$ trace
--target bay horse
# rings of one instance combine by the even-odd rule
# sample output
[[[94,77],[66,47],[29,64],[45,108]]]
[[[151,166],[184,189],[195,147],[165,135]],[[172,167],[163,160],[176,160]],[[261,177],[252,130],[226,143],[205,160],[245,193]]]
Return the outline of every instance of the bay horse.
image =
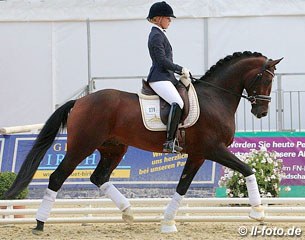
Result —
[[[53,142],[60,128],[67,125],[67,151],[65,157],[54,172],[50,175],[48,187],[36,215],[37,225],[32,231],[37,234],[42,232],[56,197],[58,191],[69,176],[83,159],[90,155],[97,149],[101,154],[101,158],[90,178],[91,182],[113,200],[116,205],[122,212],[123,219],[127,222],[132,222],[133,216],[129,202],[109,181],[112,171],[117,167],[127,150],[128,146],[133,146],[140,149],[156,152],[162,152],[162,145],[166,137],[166,133],[147,130],[143,125],[139,101],[137,94],[111,89],[104,89],[88,95],[77,100],[69,101],[55,111],[47,121],[22,165],[15,181],[4,196],[7,200],[14,197],[30,183],[43,157]],[[258,119],[267,115],[275,67],[282,59],[274,60],[268,59],[260,53],[246,51],[244,52],[237,52],[220,60],[193,84],[198,96],[200,108],[200,117],[196,123],[185,130],[186,139],[184,152],[189,154],[174,195],[164,213],[164,219],[161,225],[161,232],[173,232],[177,231],[174,220],[181,201],[188,189],[195,175],[206,159],[214,161],[239,172],[246,178],[249,201],[252,207],[249,216],[257,220],[263,220],[264,214],[255,177],[250,166],[241,161],[226,148],[233,142],[235,130],[235,113],[242,96],[246,98],[252,103],[251,111]],[[244,88],[249,96],[242,95]]]

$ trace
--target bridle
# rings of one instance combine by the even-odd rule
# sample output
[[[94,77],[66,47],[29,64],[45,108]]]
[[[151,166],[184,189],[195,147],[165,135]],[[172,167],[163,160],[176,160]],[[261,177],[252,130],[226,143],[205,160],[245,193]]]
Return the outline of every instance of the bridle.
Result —
[[[271,97],[266,95],[257,95],[255,90],[254,92],[253,90],[253,95],[249,96],[242,94],[235,93],[230,91],[226,89],[213,84],[194,77],[193,77],[190,72],[190,77],[193,83],[196,82],[200,82],[213,87],[217,89],[221,90],[235,96],[244,98],[248,100],[253,105],[254,103],[255,105],[257,100],[271,102]],[[265,72],[269,74],[274,78],[275,76],[275,74],[270,71],[271,70],[266,69],[266,67],[269,61],[269,59],[267,59],[262,67],[261,71],[256,76],[254,80],[250,86],[249,89],[251,89],[251,87],[255,85],[256,82],[262,80],[263,74]]]

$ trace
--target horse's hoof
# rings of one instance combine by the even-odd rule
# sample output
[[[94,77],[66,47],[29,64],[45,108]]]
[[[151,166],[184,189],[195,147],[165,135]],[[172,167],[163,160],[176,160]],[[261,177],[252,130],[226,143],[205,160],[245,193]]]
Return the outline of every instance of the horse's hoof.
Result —
[[[263,221],[265,217],[264,208],[262,205],[257,205],[259,206],[251,207],[251,210],[249,216],[251,218],[258,221]]]
[[[162,221],[161,224],[161,233],[173,233],[177,232],[177,227],[176,229],[175,221],[173,220],[171,221]]]
[[[131,224],[132,224],[134,220],[133,213],[130,207],[126,208],[125,210],[123,210],[122,214],[122,218],[126,223]]]
[[[41,230],[34,228],[33,230],[32,228],[32,233],[35,235],[42,235],[43,234],[43,230]]]

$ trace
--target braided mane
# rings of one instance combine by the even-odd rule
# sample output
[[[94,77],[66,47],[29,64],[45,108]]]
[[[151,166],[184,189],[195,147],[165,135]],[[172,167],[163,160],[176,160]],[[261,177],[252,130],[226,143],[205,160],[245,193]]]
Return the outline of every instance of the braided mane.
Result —
[[[205,80],[209,77],[222,66],[229,63],[230,62],[239,58],[250,57],[266,57],[261,54],[262,53],[257,52],[245,51],[243,52],[236,52],[231,55],[226,56],[225,58],[221,59],[214,65],[201,77],[200,80]]]

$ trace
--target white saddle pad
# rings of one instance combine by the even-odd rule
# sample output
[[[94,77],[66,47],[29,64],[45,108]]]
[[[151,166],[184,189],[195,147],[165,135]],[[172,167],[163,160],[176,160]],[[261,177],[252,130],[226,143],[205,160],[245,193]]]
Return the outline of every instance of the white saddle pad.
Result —
[[[149,130],[154,131],[166,131],[166,125],[163,124],[160,117],[160,99],[158,95],[153,95],[149,96],[141,93],[138,93],[141,109],[143,122],[145,127]],[[178,128],[186,128],[191,126],[195,124],[199,117],[200,113],[199,103],[195,89],[191,83],[190,87],[188,92],[190,104],[190,109],[189,114],[185,120],[184,125],[180,124]]]

